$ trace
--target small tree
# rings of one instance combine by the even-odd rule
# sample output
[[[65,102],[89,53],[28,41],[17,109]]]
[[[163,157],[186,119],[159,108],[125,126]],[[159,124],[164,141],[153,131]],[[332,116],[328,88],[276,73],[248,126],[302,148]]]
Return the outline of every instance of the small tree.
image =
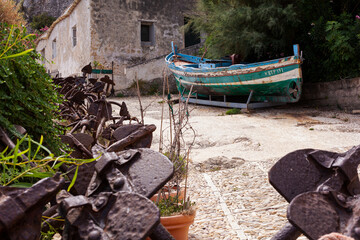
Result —
[[[299,22],[295,8],[291,1],[278,0],[274,1],[259,0],[255,1],[251,0],[199,0],[196,13],[189,17],[191,18],[188,24],[192,24],[198,32],[207,34],[206,44],[208,51],[208,56],[216,58],[235,53],[241,55],[242,59],[248,61],[266,59],[276,57],[283,53],[285,49],[291,50],[290,44],[294,43],[295,33],[295,27]]]
[[[47,26],[51,26],[51,25],[56,19],[56,18],[51,16],[46,13],[43,13],[39,15],[33,17],[31,24],[30,22],[30,26],[33,30],[37,30],[39,31]]]

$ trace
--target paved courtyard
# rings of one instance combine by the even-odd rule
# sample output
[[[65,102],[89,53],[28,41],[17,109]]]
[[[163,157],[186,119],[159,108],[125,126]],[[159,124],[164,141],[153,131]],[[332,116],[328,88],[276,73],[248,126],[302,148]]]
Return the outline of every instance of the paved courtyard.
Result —
[[[269,239],[287,222],[286,217],[287,202],[275,191],[268,181],[268,171],[279,159],[288,153],[299,149],[310,148],[340,152],[344,152],[354,146],[359,144],[360,122],[359,115],[354,115],[337,109],[333,110],[319,109],[301,105],[288,105],[281,107],[255,110],[237,115],[225,115],[228,109],[205,106],[189,105],[190,114],[189,121],[197,136],[190,155],[191,160],[189,181],[188,185],[191,199],[196,202],[197,210],[195,222],[190,228],[189,239]],[[158,150],[159,146],[160,127],[162,107],[160,97],[145,97],[141,99],[145,110],[145,123],[158,126],[154,134],[152,149]],[[115,100],[126,102],[131,115],[139,117],[140,115],[137,98],[120,98]],[[167,106],[164,106],[164,130],[169,123]],[[184,142],[190,143],[192,137],[191,132],[185,132]]]

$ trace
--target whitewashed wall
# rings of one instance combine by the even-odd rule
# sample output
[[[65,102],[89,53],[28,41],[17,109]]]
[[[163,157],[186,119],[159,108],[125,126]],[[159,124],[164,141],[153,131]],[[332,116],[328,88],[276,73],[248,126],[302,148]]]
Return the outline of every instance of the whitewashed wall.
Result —
[[[45,48],[45,56],[47,60],[44,65],[51,72],[60,72],[62,77],[81,73],[81,68],[91,62],[90,45],[91,47],[90,20],[90,0],[83,0],[78,3],[68,17],[60,17],[62,20],[55,25],[51,33],[38,43],[36,50],[40,53]],[[76,25],[77,44],[73,47],[72,33],[72,29]],[[56,40],[56,51],[57,53],[55,58],[52,57],[52,43],[55,38]],[[63,14],[69,13],[67,11]]]

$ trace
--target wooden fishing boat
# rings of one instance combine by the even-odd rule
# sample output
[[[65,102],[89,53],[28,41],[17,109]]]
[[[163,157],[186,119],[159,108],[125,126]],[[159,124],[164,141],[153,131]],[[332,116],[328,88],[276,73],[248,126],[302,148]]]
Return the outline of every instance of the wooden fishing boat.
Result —
[[[252,107],[260,107],[279,104],[277,103],[290,103],[299,101],[302,90],[302,77],[301,68],[302,58],[299,53],[299,48],[297,44],[293,46],[295,56],[291,56],[273,60],[255,63],[245,64],[235,64],[230,60],[213,60],[184,54],[178,53],[176,46],[172,45],[172,51],[165,59],[168,67],[175,77],[178,89],[183,96],[191,94],[190,102],[228,107],[233,107],[248,108],[251,101],[256,101]],[[226,96],[247,96],[247,103],[233,104],[226,101]],[[225,100],[214,104],[211,100],[211,96],[223,96]],[[210,100],[201,100],[200,97],[205,97]]]

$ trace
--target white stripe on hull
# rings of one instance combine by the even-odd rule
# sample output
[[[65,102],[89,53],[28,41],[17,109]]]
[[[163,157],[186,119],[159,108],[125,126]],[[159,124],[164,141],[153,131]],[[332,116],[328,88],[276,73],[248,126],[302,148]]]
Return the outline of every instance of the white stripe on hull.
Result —
[[[233,85],[231,86],[238,85],[246,85],[263,84],[279,82],[288,80],[289,79],[293,79],[300,78],[300,73],[299,69],[294,69],[290,71],[272,76],[259,79],[252,80],[246,81],[231,82],[221,83],[197,83],[189,81],[182,79],[181,80],[177,79],[180,82],[186,84],[201,86],[228,86]]]

